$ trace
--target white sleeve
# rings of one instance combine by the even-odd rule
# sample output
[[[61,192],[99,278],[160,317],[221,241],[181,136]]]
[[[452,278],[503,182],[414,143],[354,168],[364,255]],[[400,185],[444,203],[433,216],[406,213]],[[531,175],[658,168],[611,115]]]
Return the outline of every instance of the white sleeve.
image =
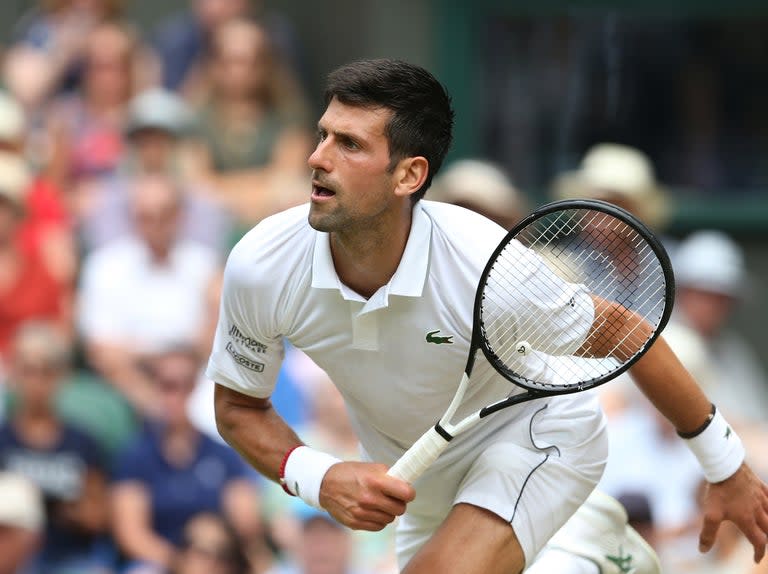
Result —
[[[570,283],[557,276],[538,255],[516,243],[511,243],[508,248],[517,250],[514,256],[514,269],[505,273],[518,278],[516,292],[518,296],[514,313],[517,335],[533,344],[537,350],[550,355],[569,355],[576,351],[583,343],[590,331],[594,318],[594,306],[589,292],[584,284]]]
[[[262,274],[249,273],[234,250],[225,268],[220,310],[213,347],[206,370],[206,376],[215,382],[244,394],[261,398],[270,396],[274,388],[284,355],[283,340],[275,319],[275,297],[272,292],[273,282],[268,281]]]

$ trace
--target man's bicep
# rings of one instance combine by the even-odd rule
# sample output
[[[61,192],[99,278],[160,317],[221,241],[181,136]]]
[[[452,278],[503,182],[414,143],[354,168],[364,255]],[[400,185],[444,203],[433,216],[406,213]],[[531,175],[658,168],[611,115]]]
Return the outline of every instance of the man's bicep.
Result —
[[[242,408],[264,410],[271,408],[271,402],[269,397],[257,397],[245,394],[220,384],[215,383],[214,402],[217,414],[222,411],[228,408]]]
[[[266,397],[256,397],[242,393],[229,387],[216,383],[214,391],[214,409],[217,428],[222,437],[226,440],[232,438],[232,433],[248,426],[243,424],[246,420],[254,422],[253,412],[266,412],[272,408],[270,399]]]
[[[284,349],[281,331],[274,314],[271,293],[258,279],[244,278],[229,267],[225,272],[221,307],[212,350],[207,369],[207,376],[215,382],[247,395],[264,397],[271,394],[284,356]]]

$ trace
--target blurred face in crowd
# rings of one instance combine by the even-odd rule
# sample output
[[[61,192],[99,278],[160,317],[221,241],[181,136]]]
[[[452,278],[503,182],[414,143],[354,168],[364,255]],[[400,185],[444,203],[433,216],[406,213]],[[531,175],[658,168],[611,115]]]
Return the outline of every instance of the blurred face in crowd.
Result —
[[[237,20],[228,23],[217,29],[213,41],[213,55],[211,63],[211,72],[216,91],[222,98],[238,99],[258,97],[262,96],[268,79],[270,58],[268,40],[265,31],[255,23],[242,20]]]
[[[695,330],[706,338],[714,337],[721,329],[730,316],[738,300],[731,295],[680,285],[677,292],[676,303],[678,307],[685,315],[686,319]]]
[[[142,129],[131,135],[131,140],[141,169],[144,173],[155,174],[162,174],[168,172],[172,162],[172,157],[178,140],[171,134],[166,131],[159,129]]]
[[[21,402],[26,408],[36,412],[48,410],[52,403],[60,382],[67,373],[67,364],[61,353],[56,352],[56,347],[62,344],[58,337],[54,337],[52,333],[42,336],[38,333],[26,333],[22,330],[15,340],[12,353],[10,375]]]
[[[234,559],[234,541],[231,535],[219,518],[213,515],[205,514],[192,518],[185,529],[184,539],[174,574],[234,574],[239,572]]]
[[[174,352],[155,359],[151,365],[152,378],[155,383],[160,404],[160,411],[166,421],[172,426],[183,425],[188,421],[187,412],[187,404],[190,396],[196,386],[198,373],[198,364],[194,357],[186,353]]]
[[[106,103],[121,103],[126,101],[131,97],[133,80],[133,41],[126,32],[116,25],[106,24],[100,26],[90,34],[85,52],[84,85],[85,90],[91,100]]]
[[[254,0],[193,0],[193,8],[198,20],[206,30],[210,30],[223,23],[235,18],[246,16],[250,8],[249,3]]]
[[[348,531],[339,525],[331,523],[325,518],[317,517],[309,520],[304,526],[300,550],[302,567],[305,574],[345,574],[349,566],[351,547],[351,539]]]
[[[134,189],[133,202],[133,215],[138,233],[156,257],[163,258],[168,254],[176,239],[178,231],[181,207],[181,193],[176,187],[173,181],[161,176],[146,176],[138,181]]]

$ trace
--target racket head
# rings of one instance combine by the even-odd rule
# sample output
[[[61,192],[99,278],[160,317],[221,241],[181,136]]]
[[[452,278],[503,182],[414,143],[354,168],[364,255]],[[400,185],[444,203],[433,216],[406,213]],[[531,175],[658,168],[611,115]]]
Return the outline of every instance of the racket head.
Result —
[[[486,358],[499,373],[515,384],[537,394],[563,394],[585,390],[607,382],[630,368],[650,347],[664,329],[672,312],[675,290],[673,270],[668,254],[659,240],[640,220],[624,209],[601,200],[573,199],[552,202],[538,208],[512,228],[493,252],[480,278],[474,305],[474,323],[472,347],[481,349]],[[617,302],[636,316],[640,316],[652,330],[627,339],[621,351],[622,358],[592,358],[574,353],[561,355],[546,340],[543,326],[532,312],[509,312],[507,308],[526,306],[526,299],[517,295],[527,289],[527,278],[551,274],[556,278],[553,293],[565,282],[575,287],[582,308],[584,291],[604,299]],[[519,299],[510,306],[508,298]],[[574,298],[567,302],[575,308]]]

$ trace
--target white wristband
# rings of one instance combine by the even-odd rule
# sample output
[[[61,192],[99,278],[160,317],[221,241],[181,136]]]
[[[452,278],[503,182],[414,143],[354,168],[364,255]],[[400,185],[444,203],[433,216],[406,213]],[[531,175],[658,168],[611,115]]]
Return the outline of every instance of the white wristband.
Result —
[[[300,446],[291,452],[285,464],[284,482],[289,491],[300,498],[308,504],[316,508],[321,509],[319,500],[320,488],[324,477],[329,468],[342,460],[333,456],[306,446]]]
[[[712,419],[704,431],[692,438],[684,439],[686,443],[698,460],[703,470],[706,480],[711,483],[720,482],[728,478],[736,472],[745,459],[745,450],[739,437],[717,409]]]

